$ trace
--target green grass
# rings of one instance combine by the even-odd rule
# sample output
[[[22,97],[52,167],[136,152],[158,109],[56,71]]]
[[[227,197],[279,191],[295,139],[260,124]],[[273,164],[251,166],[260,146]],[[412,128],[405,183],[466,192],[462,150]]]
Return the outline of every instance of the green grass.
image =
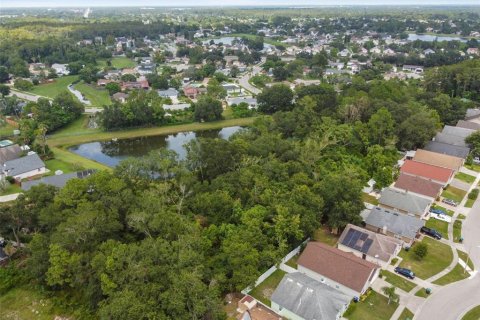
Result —
[[[92,106],[101,107],[112,104],[109,94],[107,90],[102,88],[97,88],[93,85],[86,84],[82,82],[75,85],[74,88],[81,92],[87,99],[91,102]]]
[[[362,302],[355,303],[351,303],[344,315],[344,317],[350,320],[389,320],[395,311],[399,304],[392,302],[388,305],[388,299],[382,295],[373,291],[372,291],[368,297]]]
[[[266,279],[258,286],[253,289],[249,294],[253,297],[264,303],[265,305],[270,306],[270,300],[271,296],[278,285],[286,273],[278,268],[275,272]]]
[[[457,219],[464,220],[466,219],[466,216],[462,214],[459,214],[457,217]]]
[[[2,319],[43,320],[51,320],[55,318],[55,316],[70,316],[53,304],[51,299],[36,290],[29,288],[19,287],[21,288],[16,288],[9,291],[5,294],[0,296],[1,315]]]
[[[404,308],[403,312],[401,314],[398,319],[401,320],[409,320],[413,319],[414,314],[408,308]]]
[[[462,318],[462,320],[476,320],[480,319],[480,305],[475,307],[466,313]]]
[[[82,168],[76,168],[76,166],[70,163],[68,163],[58,159],[51,159],[46,161],[45,160],[46,168],[52,171],[48,174],[51,175],[55,174],[55,171],[60,170],[64,172],[62,173],[68,173],[72,172],[77,171]]]
[[[463,260],[471,269],[472,270],[474,270],[474,266],[472,260],[468,258],[468,254],[464,252],[457,249],[457,251],[459,258]],[[468,264],[467,262],[468,259]]]
[[[424,288],[422,288],[416,292],[415,295],[415,296],[419,297],[426,298],[430,295],[426,293],[426,289]]]
[[[363,202],[369,203],[374,205],[378,205],[379,201],[375,197],[370,195],[366,193],[362,193],[362,198]]]
[[[273,39],[264,38],[264,43],[265,43],[276,46],[282,46],[286,47],[290,46],[290,44],[282,43],[281,41],[271,40]],[[231,37],[235,37],[240,38],[244,37],[248,39],[254,39],[258,36],[256,35],[240,33],[236,33],[238,34],[230,34],[227,36]]]
[[[35,86],[32,90],[28,92],[32,93],[46,97],[54,98],[61,92],[67,90],[68,85],[69,85],[74,81],[78,79],[78,75],[73,75],[71,76],[66,76],[60,77],[55,79],[55,82],[47,84],[43,84]]]
[[[134,68],[137,64],[132,60],[126,57],[116,57],[111,59],[112,67],[119,69],[130,68]],[[100,60],[97,60],[97,64],[102,67],[106,67],[107,65],[105,58]]]
[[[13,130],[17,129],[16,128],[9,124],[5,122],[3,126],[2,124],[0,127],[0,137],[8,137],[13,136]]]
[[[449,224],[447,222],[435,219],[436,218],[431,217],[426,223],[425,225],[426,227],[434,229],[442,234],[443,238],[447,239],[448,240],[449,239],[448,232],[448,226]]]
[[[285,264],[295,269],[297,269],[297,261],[299,257],[299,255],[297,255],[293,256],[290,260],[288,260]]]
[[[412,247],[410,251],[401,250],[399,255],[403,260],[400,265],[400,267],[409,268],[421,279],[427,279],[448,267],[453,259],[453,254],[449,246],[433,239],[425,237],[422,242],[428,246],[428,255],[420,261],[415,255],[413,251],[414,247]]]
[[[462,234],[462,220],[458,219],[454,221],[453,228],[453,238],[454,242],[460,242],[459,240]]]
[[[10,184],[8,181],[7,183],[7,187],[4,191],[0,193],[0,196],[8,195],[23,192],[23,191],[20,186],[19,186],[15,184]]]
[[[326,228],[319,228],[314,232],[314,236],[313,237],[315,241],[321,242],[331,246],[335,246],[339,238],[339,236],[333,234]]]
[[[408,280],[404,277],[398,276],[398,275],[388,271],[384,270],[381,271],[381,272],[383,276],[383,279],[394,286],[406,292],[410,292],[412,289],[416,287],[416,284]]]
[[[469,184],[471,184],[475,181],[476,177],[474,176],[472,176],[462,172],[458,172],[455,176],[456,179],[460,180]]]
[[[51,149],[53,152],[56,160],[60,163],[64,163],[72,168],[96,169],[97,170],[112,170],[112,168],[95,161],[82,157],[74,153],[68,151],[64,149],[52,147]]]
[[[445,285],[465,279],[469,277],[470,275],[469,273],[464,271],[463,267],[459,264],[457,262],[457,265],[448,273],[442,277],[433,282],[434,284],[441,285]]]
[[[478,172],[480,172],[480,165],[476,164],[465,164],[465,167],[471,170]]]
[[[79,118],[75,120],[68,125],[56,131],[50,136],[48,142],[51,138],[53,139],[62,137],[66,137],[74,135],[89,134],[93,134],[101,131],[101,129],[92,129],[87,127],[88,121],[88,114],[82,114]]]
[[[442,194],[441,195],[442,197],[450,199],[455,201],[458,203],[460,203],[462,201],[466,194],[466,191],[456,188],[452,186],[448,186],[448,188],[444,190]]]
[[[448,215],[452,217],[454,215],[454,211],[448,209],[442,206],[435,204],[431,206],[433,207],[431,208],[443,210]]]
[[[472,208],[474,203],[475,203],[476,199],[471,199],[467,198],[467,200],[464,206],[467,208]]]

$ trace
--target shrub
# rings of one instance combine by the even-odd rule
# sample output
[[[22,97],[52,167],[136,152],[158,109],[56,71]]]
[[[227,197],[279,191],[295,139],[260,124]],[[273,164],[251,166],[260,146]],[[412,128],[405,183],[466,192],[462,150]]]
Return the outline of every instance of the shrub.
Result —
[[[391,261],[391,265],[395,265],[398,261],[400,259],[396,258],[393,258]]]
[[[6,179],[10,184],[14,184],[15,182],[15,178],[11,176],[7,176]]]
[[[14,85],[15,88],[21,90],[31,90],[33,87],[33,83],[27,80],[20,79],[16,79],[18,80],[15,80]]]
[[[479,194],[479,190],[480,189],[476,188],[474,189],[469,193],[468,198],[472,200],[476,200]]]
[[[422,243],[418,243],[413,249],[413,251],[416,257],[420,260],[422,260],[428,253],[428,247],[426,244]]]

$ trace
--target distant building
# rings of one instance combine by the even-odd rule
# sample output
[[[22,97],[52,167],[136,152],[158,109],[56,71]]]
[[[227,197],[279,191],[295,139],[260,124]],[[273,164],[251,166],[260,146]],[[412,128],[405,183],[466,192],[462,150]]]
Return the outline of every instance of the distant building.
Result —
[[[67,64],[58,64],[56,63],[51,65],[52,69],[54,69],[57,75],[61,76],[65,75],[69,75],[70,72],[67,67]]]

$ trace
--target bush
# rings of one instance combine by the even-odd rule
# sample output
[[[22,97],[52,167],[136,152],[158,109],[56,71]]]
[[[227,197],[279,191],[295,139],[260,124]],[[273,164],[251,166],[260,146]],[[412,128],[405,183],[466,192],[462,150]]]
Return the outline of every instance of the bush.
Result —
[[[422,260],[428,253],[428,247],[426,244],[422,243],[418,243],[413,249],[413,251],[416,257],[420,260]]]
[[[31,90],[33,87],[33,83],[27,80],[20,79],[16,79],[18,80],[15,80],[14,85],[15,88],[21,90]]]
[[[400,259],[396,258],[393,258],[391,261],[391,265],[395,265],[398,261]]]
[[[14,184],[15,182],[15,178],[11,176],[7,176],[6,179],[10,184]]]
[[[472,200],[476,200],[479,194],[479,190],[480,189],[476,188],[474,189],[469,193],[468,198]]]

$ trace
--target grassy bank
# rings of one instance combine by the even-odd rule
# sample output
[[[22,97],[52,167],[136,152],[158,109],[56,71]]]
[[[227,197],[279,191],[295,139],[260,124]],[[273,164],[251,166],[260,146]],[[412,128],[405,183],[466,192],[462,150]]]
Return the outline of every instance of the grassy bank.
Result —
[[[108,91],[105,89],[100,89],[95,87],[94,85],[86,84],[82,82],[75,85],[74,88],[82,93],[92,104],[92,106],[101,107],[112,104]]]
[[[59,93],[65,90],[69,90],[66,88],[74,81],[78,79],[77,74],[72,76],[65,76],[54,79],[55,80],[53,83],[43,84],[36,86],[31,90],[27,92],[51,98],[55,98]]]

